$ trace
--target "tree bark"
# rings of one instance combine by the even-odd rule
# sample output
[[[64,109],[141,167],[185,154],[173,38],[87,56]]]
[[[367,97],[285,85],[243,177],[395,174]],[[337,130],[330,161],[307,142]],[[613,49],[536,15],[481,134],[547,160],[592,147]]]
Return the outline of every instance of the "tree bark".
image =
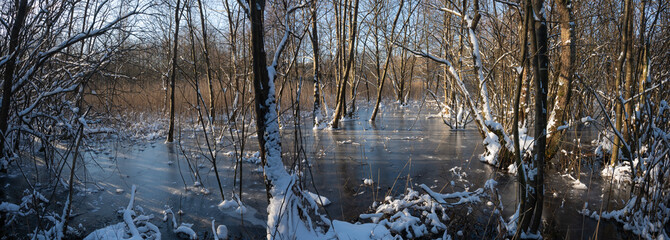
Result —
[[[633,26],[634,10],[635,8],[631,1],[628,11],[629,16],[626,25],[627,25],[625,33],[627,37],[625,42],[627,50],[625,56],[625,78],[623,94],[623,99],[628,100],[624,105],[625,114],[622,117],[624,118],[623,125],[623,130],[622,134],[624,139],[628,144],[632,144],[631,138],[631,134],[634,102],[631,98],[633,97],[635,89],[635,79],[634,74],[635,70],[634,61],[633,37],[634,39]],[[632,161],[632,158],[627,160]]]
[[[615,86],[614,86],[616,94],[615,103],[615,112],[616,118],[615,129],[612,129],[616,132],[621,132],[623,127],[623,107],[619,98],[623,96],[624,89],[621,87],[624,73],[624,64],[628,58],[628,47],[629,37],[628,30],[632,9],[632,0],[626,0],[624,10],[624,15],[622,23],[622,28],[621,49],[621,53],[617,68],[618,68],[615,72]],[[610,164],[614,165],[618,162],[620,145],[621,143],[619,137],[614,137],[610,160]]]
[[[210,61],[208,41],[208,37],[205,24],[205,18],[204,11],[202,5],[202,0],[197,0],[200,16],[201,28],[203,39],[202,37],[203,47],[203,52],[205,60],[209,94],[209,105],[210,103],[209,110],[210,120],[212,125],[216,119],[215,104],[215,97],[213,85],[213,74]],[[235,62],[232,63],[235,64]]]
[[[345,100],[346,94],[346,83],[348,79],[354,56],[356,36],[357,34],[357,20],[358,12],[359,0],[354,0],[353,13],[350,30],[349,42],[349,46],[346,63],[346,66],[344,66],[344,76],[340,79],[339,84],[338,90],[339,96],[337,96],[337,104],[333,118],[330,124],[332,128],[338,128],[340,118],[345,114],[346,104]]]
[[[535,21],[535,30],[537,45],[537,52],[535,56],[535,82],[536,88],[535,111],[535,144],[534,149],[535,153],[534,162],[535,160],[537,174],[535,180],[535,193],[536,199],[534,213],[532,223],[530,227],[530,233],[539,233],[539,229],[543,210],[544,186],[544,173],[547,125],[547,98],[548,76],[549,61],[548,56],[548,35],[546,21],[546,10],[544,6],[544,0],[536,0],[534,3],[534,15],[539,17],[539,21]]]
[[[28,11],[27,0],[22,0],[16,2],[17,8],[16,16],[11,31],[8,53],[10,53],[9,58],[6,64],[4,73],[2,101],[0,111],[0,157],[4,156],[5,144],[7,144],[8,136],[7,131],[8,127],[10,102],[11,102],[12,92],[14,73],[16,66],[17,55],[19,54],[19,37],[20,31],[23,27],[27,12]]]
[[[317,17],[317,1],[313,1],[311,10],[312,16],[312,31],[311,35],[313,54],[314,93],[313,94],[314,98],[313,111],[313,126],[316,127],[325,119],[319,119],[323,117],[321,113],[320,101],[319,74],[319,42],[318,38]]]
[[[640,96],[636,107],[640,114],[636,116],[633,132],[639,134],[639,128],[642,123],[643,119],[644,111],[642,110],[647,98],[645,92],[645,83],[647,80],[648,74],[648,66],[649,62],[648,55],[648,47],[647,42],[645,38],[646,26],[646,9],[647,1],[641,1],[640,19],[639,32],[639,39],[638,62],[638,68],[637,72],[639,75],[637,80],[638,82],[638,93]]]
[[[170,101],[169,126],[168,133],[167,142],[174,142],[174,129],[175,107],[175,83],[177,72],[178,45],[179,30],[180,14],[180,0],[177,1],[175,8],[175,27],[174,40],[172,62],[172,66],[170,78]]]
[[[521,232],[527,232],[531,223],[535,209],[537,199],[535,194],[536,188],[536,174],[531,174],[531,170],[536,167],[535,155],[537,151],[533,151],[533,157],[527,161],[525,161],[526,167],[519,170],[524,171],[526,187],[525,192],[526,192],[525,201],[525,207],[521,209],[520,213],[524,213],[523,218],[520,219],[521,223],[519,226]],[[526,4],[525,8],[530,14],[527,29],[528,27],[528,33],[530,45],[529,54],[530,52],[531,57],[529,66],[532,66],[532,74],[535,75],[536,68],[538,67],[537,62],[537,58],[538,48],[536,31],[535,27],[536,17],[535,19],[536,14],[533,7],[534,4],[532,0],[525,0]],[[527,82],[528,96],[532,95],[529,93],[531,86],[530,82]],[[526,74],[531,74],[530,71],[526,71]],[[537,75],[532,78],[537,80]]]
[[[270,111],[276,111],[274,87],[274,83],[269,79],[264,46],[263,12],[265,5],[265,0],[249,0],[250,11],[251,31],[252,67],[254,78],[253,82],[255,98],[256,125],[257,136],[262,164],[266,167],[268,158],[267,154],[273,150],[279,149],[279,152],[274,154],[281,154],[281,142],[277,139],[276,143],[271,147],[276,149],[269,149],[266,145],[267,137],[271,134],[280,134],[277,132],[268,133],[266,130],[267,125],[273,123],[278,126],[277,117],[268,117]],[[271,181],[265,175],[266,189],[268,195],[268,199],[272,197],[270,193]],[[271,101],[268,101],[271,95]],[[281,159],[281,155],[277,156]],[[269,108],[274,107],[274,109]]]
[[[547,144],[546,159],[552,159],[559,149],[565,130],[558,130],[558,127],[564,124],[569,118],[569,114],[572,83],[572,79],[574,72],[573,64],[575,60],[575,46],[574,27],[571,0],[557,0],[556,8],[559,16],[560,38],[560,49],[559,54],[560,68],[558,76],[558,86],[556,91],[553,95],[554,102],[549,119],[548,126],[548,137]]]
[[[388,69],[392,56],[392,51],[393,41],[395,41],[394,35],[396,26],[398,20],[404,4],[404,1],[401,1],[397,12],[392,24],[391,29],[390,38],[386,39],[387,43],[387,57],[384,64],[384,68],[381,77],[377,90],[377,96],[375,104],[370,120],[372,122],[374,122],[378,113],[380,103],[386,76],[388,75]]]
[[[518,219],[524,219],[526,206],[526,181],[525,172],[522,164],[524,152],[523,154],[520,149],[519,124],[519,120],[520,110],[520,98],[523,82],[524,75],[528,52],[527,46],[528,40],[528,25],[530,14],[528,6],[530,5],[528,1],[524,1],[524,7],[523,14],[524,18],[521,26],[520,39],[521,37],[520,44],[521,51],[520,60],[521,60],[520,65],[522,67],[522,71],[518,73],[514,102],[514,115],[513,124],[514,144],[515,160],[517,168],[517,177],[519,184],[518,190],[520,204],[519,205],[519,215]],[[520,228],[517,228],[517,233]]]

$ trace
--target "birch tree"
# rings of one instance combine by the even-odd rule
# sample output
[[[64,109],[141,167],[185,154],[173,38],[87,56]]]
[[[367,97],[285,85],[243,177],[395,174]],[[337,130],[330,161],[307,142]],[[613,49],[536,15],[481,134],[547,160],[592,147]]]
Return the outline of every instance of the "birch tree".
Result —
[[[313,95],[314,101],[312,114],[313,116],[313,125],[315,129],[320,125],[322,121],[325,121],[324,116],[321,112],[321,105],[320,82],[320,74],[319,70],[320,56],[318,30],[318,18],[317,14],[318,10],[317,1],[312,1],[311,8],[311,18],[312,23],[311,28],[311,39],[313,58],[313,77],[314,91]]]

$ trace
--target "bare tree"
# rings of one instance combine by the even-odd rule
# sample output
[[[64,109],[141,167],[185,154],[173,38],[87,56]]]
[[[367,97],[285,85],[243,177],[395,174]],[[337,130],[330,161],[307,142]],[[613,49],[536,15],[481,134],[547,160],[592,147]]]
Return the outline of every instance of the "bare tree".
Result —
[[[269,201],[268,209],[272,209],[268,214],[267,239],[280,238],[285,234],[294,234],[296,228],[300,228],[303,220],[293,216],[299,211],[305,216],[319,216],[314,207],[302,205],[306,200],[303,192],[295,176],[288,173],[284,167],[281,155],[282,149],[276,108],[274,80],[277,74],[278,61],[289,37],[289,15],[294,11],[305,6],[300,5],[289,8],[286,13],[285,20],[286,29],[282,39],[274,55],[271,65],[266,64],[263,23],[265,4],[265,0],[249,0],[244,8],[247,13],[251,23],[251,44],[254,79],[254,86],[256,113],[256,119],[258,139]],[[321,227],[322,232],[329,228],[329,223],[314,218],[308,226]]]
[[[205,60],[206,68],[206,72],[209,94],[209,116],[213,125],[216,119],[215,104],[215,97],[213,85],[213,73],[210,61],[209,46],[208,36],[207,31],[205,14],[203,9],[201,0],[197,0],[200,17],[201,28],[202,36],[202,40],[203,52]]]
[[[344,39],[340,39],[340,46],[342,54],[340,57],[343,61],[338,64],[340,72],[337,74],[340,76],[338,83],[338,94],[336,95],[337,103],[333,117],[333,118],[330,124],[332,128],[338,128],[340,119],[346,113],[346,88],[347,80],[349,79],[352,65],[354,59],[357,31],[357,24],[359,0],[354,0],[353,8],[351,16],[349,32],[348,49],[346,54],[344,51]],[[340,25],[338,32],[344,33],[346,22],[346,15],[348,11],[345,11],[343,17],[339,18],[335,15],[337,20]],[[349,5],[348,3],[344,9],[348,9]],[[336,10],[336,14],[340,11]],[[336,5],[342,5],[341,3]]]
[[[319,67],[320,53],[319,48],[318,27],[317,29],[318,19],[317,12],[318,10],[317,1],[312,1],[311,10],[312,31],[310,36],[311,38],[313,57],[313,67],[314,91],[313,95],[314,99],[313,110],[313,126],[316,127],[320,126],[321,121],[325,121],[322,113],[320,104],[321,100],[320,91],[320,84],[319,77],[320,79]]]
[[[553,104],[550,109],[551,113],[549,117],[548,126],[548,130],[547,151],[546,155],[547,159],[552,159],[554,155],[558,152],[561,141],[565,131],[563,126],[559,131],[559,126],[568,125],[565,123],[569,117],[570,102],[572,86],[572,79],[574,74],[575,50],[574,21],[572,10],[572,2],[569,0],[557,0],[556,8],[559,16],[560,38],[559,69],[557,87],[551,94],[553,100]]]
[[[523,21],[520,25],[521,30],[520,33],[520,57],[522,70],[518,72],[514,102],[513,108],[514,110],[513,125],[514,145],[515,161],[517,168],[522,170],[517,171],[517,176],[519,195],[518,193],[520,203],[517,210],[518,214],[518,218],[512,221],[519,223],[524,219],[532,214],[526,215],[527,203],[527,180],[525,172],[524,153],[521,153],[519,129],[520,113],[523,112],[520,108],[520,100],[523,82],[528,59],[528,33],[530,13],[530,0],[524,0],[523,5],[523,9],[519,8],[523,13]],[[519,227],[514,235],[518,235],[523,228]]]
[[[175,7],[174,17],[175,21],[175,27],[173,41],[172,64],[170,75],[170,101],[169,124],[167,142],[174,142],[174,133],[175,111],[175,104],[176,106],[175,97],[175,84],[177,72],[177,61],[178,55],[179,37],[179,33],[181,13],[180,9],[181,1],[177,0]]]
[[[527,232],[531,234],[539,234],[539,229],[542,217],[544,198],[544,172],[546,155],[545,155],[547,132],[547,98],[549,61],[548,54],[548,36],[545,4],[543,0],[535,0],[533,3],[534,16],[538,16],[538,20],[534,22],[534,32],[536,41],[534,49],[536,54],[533,57],[535,81],[535,130],[534,134],[535,140],[533,161],[526,174],[529,180],[534,182],[534,187],[530,193],[534,195],[535,201],[534,213],[530,227]]]
[[[626,0],[624,8],[624,14],[622,23],[622,35],[620,44],[621,48],[621,54],[619,57],[615,79],[615,88],[616,96],[623,97],[625,92],[629,91],[627,87],[632,87],[632,82],[629,85],[628,80],[632,81],[632,65],[632,28],[632,8],[633,8],[631,0]],[[626,133],[627,128],[625,126],[624,119],[623,104],[620,100],[615,100],[615,113],[616,123],[614,131],[617,132],[624,132],[624,138],[626,139],[628,135]],[[613,165],[617,163],[619,158],[619,152],[621,143],[619,138],[614,138],[611,155],[610,162]],[[625,74],[625,78],[626,86],[621,85]],[[629,96],[627,92],[625,96]],[[627,155],[629,153],[623,153]]]
[[[404,1],[401,1],[397,12],[395,16],[392,24],[390,33],[384,36],[389,36],[385,39],[386,41],[386,47],[387,55],[381,75],[377,75],[379,79],[378,78],[377,96],[376,100],[371,117],[370,116],[370,121],[375,121],[381,101],[385,80],[388,74],[388,68],[391,61],[393,55],[392,53],[395,40],[395,31],[398,19],[401,14],[404,3]],[[381,27],[380,25],[375,27]]]

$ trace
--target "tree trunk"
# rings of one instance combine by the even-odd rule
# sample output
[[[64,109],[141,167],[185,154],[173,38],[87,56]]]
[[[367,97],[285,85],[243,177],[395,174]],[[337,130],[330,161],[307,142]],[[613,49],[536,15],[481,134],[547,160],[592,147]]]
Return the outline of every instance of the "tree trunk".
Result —
[[[325,119],[320,119],[324,116],[321,114],[319,84],[319,43],[318,39],[317,16],[317,1],[313,1],[312,4],[312,33],[311,35],[313,54],[314,94],[313,115],[313,126],[316,127]]]
[[[543,209],[544,187],[544,169],[546,142],[547,120],[547,104],[548,70],[549,66],[548,51],[548,38],[546,20],[546,10],[544,6],[544,0],[535,0],[534,5],[535,14],[540,20],[535,22],[535,30],[537,45],[537,51],[535,57],[535,82],[536,88],[535,111],[535,144],[534,149],[535,153],[534,162],[535,160],[537,174],[535,177],[535,195],[536,200],[533,218],[530,228],[530,233],[537,233],[540,226]]]
[[[391,29],[390,38],[386,39],[387,45],[387,57],[384,64],[384,68],[381,76],[377,76],[381,78],[377,90],[377,96],[375,104],[370,120],[372,122],[374,122],[378,113],[379,107],[381,101],[381,97],[383,90],[385,79],[388,74],[388,69],[392,56],[392,51],[393,41],[395,41],[394,35],[397,22],[399,18],[403,6],[405,1],[401,1],[397,12],[392,24]]]
[[[7,131],[8,127],[10,103],[11,102],[13,81],[16,64],[17,55],[19,54],[19,47],[18,49],[20,31],[23,27],[27,12],[28,7],[27,4],[28,0],[20,0],[18,3],[16,15],[11,31],[8,53],[11,53],[5,67],[3,83],[3,88],[2,101],[0,111],[0,158],[4,156],[5,144],[7,144],[8,136]]]
[[[265,6],[265,0],[248,0],[249,6],[257,6],[249,8],[249,17],[251,21],[251,39],[252,61],[254,79],[253,83],[255,96],[256,121],[261,160],[263,165],[267,191],[269,201],[267,235],[267,239],[284,238],[292,238],[296,236],[284,236],[294,234],[298,228],[305,230],[294,224],[309,224],[311,230],[327,232],[329,224],[317,219],[310,218],[318,214],[316,208],[304,205],[306,200],[297,178],[287,172],[283,163],[281,154],[282,150],[276,106],[274,80],[276,76],[277,62],[289,34],[287,29],[281,44],[276,51],[272,64],[267,67],[264,46],[263,14]],[[290,219],[299,214],[310,219]]]
[[[451,120],[452,124],[456,130],[458,127],[458,121],[456,121],[453,113],[457,107],[455,104],[455,90],[453,80],[450,83],[448,72],[448,68],[445,64],[443,67],[444,74],[443,78],[444,86],[444,95],[445,97],[444,102],[445,106],[451,106],[452,113]],[[451,43],[450,25],[451,21],[451,14],[444,12],[444,29],[443,33],[442,38],[445,43]],[[443,58],[447,59],[448,53],[448,48],[445,47],[444,50],[445,52]],[[445,0],[445,5],[448,6],[449,2]]]
[[[346,110],[346,104],[345,100],[346,94],[346,83],[348,79],[354,56],[355,46],[357,31],[356,29],[357,23],[358,10],[359,0],[354,0],[353,13],[350,30],[349,43],[346,64],[344,67],[344,76],[340,80],[338,93],[339,93],[337,104],[331,125],[332,128],[338,128],[340,118],[345,114]]]
[[[559,17],[560,37],[560,46],[559,57],[560,61],[558,79],[558,86],[556,91],[553,95],[554,102],[549,119],[548,126],[548,137],[547,144],[546,159],[552,159],[559,149],[565,130],[558,130],[558,127],[564,124],[568,120],[569,115],[572,81],[572,77],[574,73],[575,50],[574,23],[571,4],[571,0],[558,0],[556,6]]]
[[[627,50],[625,54],[625,80],[623,94],[623,99],[628,100],[624,105],[625,114],[622,116],[624,119],[623,124],[623,133],[622,131],[623,138],[628,144],[632,144],[631,138],[631,134],[634,102],[631,98],[633,97],[635,89],[635,79],[634,75],[635,69],[634,65],[633,42],[634,35],[633,30],[634,7],[631,1],[628,11],[629,17],[626,23],[627,27],[624,33],[627,37],[625,42]],[[632,161],[632,158],[627,160]]]
[[[526,165],[525,168],[520,169],[520,171],[524,171],[526,187],[525,192],[526,192],[525,201],[525,208],[522,208],[520,212],[524,214],[522,219],[520,219],[521,223],[519,226],[521,232],[527,232],[531,223],[535,209],[537,199],[536,198],[536,174],[531,174],[531,171],[537,167],[535,155],[537,151],[533,151],[533,157],[527,161],[524,161]],[[538,48],[536,31],[535,26],[535,18],[536,14],[533,8],[534,4],[532,0],[526,0],[526,11],[530,12],[530,15],[527,28],[528,28],[528,36],[529,36],[531,60],[529,66],[532,66],[533,74],[534,76],[537,66],[537,58]],[[528,92],[530,91],[531,85],[529,82],[527,85]],[[530,75],[530,70],[525,73]],[[537,80],[537,75],[532,78]],[[528,93],[528,97],[532,94]]]
[[[467,22],[468,26],[469,43],[471,47],[471,54],[473,62],[474,70],[478,77],[480,89],[479,93],[482,103],[481,108],[481,112],[483,112],[484,125],[488,130],[496,135],[498,139],[498,143],[503,147],[492,151],[498,151],[496,152],[489,152],[488,147],[485,154],[489,156],[493,155],[497,157],[495,165],[502,168],[509,166],[512,163],[513,159],[512,147],[507,147],[510,140],[504,129],[497,127],[501,125],[496,122],[491,110],[486,81],[483,71],[483,67],[478,38],[476,34],[476,29],[481,16],[479,13],[479,1],[475,0],[473,6],[474,17],[463,14],[463,18]],[[488,134],[483,137],[488,139]],[[477,111],[473,107],[472,111]]]
[[[467,15],[463,15],[466,19],[468,26],[469,42],[471,47],[474,70],[477,75],[479,80],[480,90],[480,96],[482,103],[482,108],[483,116],[486,121],[493,121],[492,111],[491,113],[490,103],[487,90],[487,86],[486,81],[484,77],[483,70],[481,55],[479,47],[479,42],[475,33],[476,32],[476,28],[481,17],[479,13],[479,7],[478,0],[475,0],[473,5],[474,9],[473,8],[474,15],[471,19],[467,19]]]
[[[522,164],[524,153],[522,153],[520,148],[519,125],[519,120],[520,110],[520,99],[524,75],[528,52],[527,46],[528,40],[528,23],[530,15],[530,11],[528,11],[529,2],[524,2],[524,8],[523,13],[524,18],[521,26],[520,37],[521,38],[520,43],[521,52],[520,59],[521,59],[520,66],[523,68],[521,72],[518,72],[518,75],[513,108],[514,108],[513,130],[514,138],[514,144],[515,160],[517,168],[517,177],[519,184],[518,191],[520,203],[518,209],[519,215],[518,219],[523,219],[526,214],[523,210],[526,209],[526,185],[525,168]]]
[[[623,107],[621,102],[618,98],[623,96],[622,81],[624,65],[628,57],[628,43],[629,39],[628,28],[632,10],[632,4],[631,0],[627,0],[625,3],[623,22],[622,21],[623,34],[621,42],[621,53],[619,61],[617,65],[618,68],[615,72],[616,75],[615,80],[615,112],[616,118],[615,129],[612,129],[616,132],[621,132],[623,125]],[[620,140],[618,137],[614,137],[610,161],[610,165],[615,165],[618,161],[620,145]]]
[[[637,73],[639,74],[638,83],[638,93],[640,96],[636,107],[640,114],[636,116],[633,132],[639,134],[639,128],[642,122],[644,111],[642,110],[646,100],[645,87],[645,82],[647,81],[649,60],[648,57],[648,48],[647,43],[645,38],[646,24],[646,18],[645,14],[647,1],[641,1],[641,8],[639,32],[640,34],[639,39],[638,62],[638,68]]]
[[[203,39],[202,37],[203,45],[203,52],[205,60],[209,94],[209,105],[210,103],[209,110],[210,120],[212,125],[216,119],[215,106],[215,97],[213,85],[213,75],[210,60],[208,42],[207,37],[208,37],[205,25],[205,18],[204,11],[202,5],[202,0],[197,0],[200,16],[201,28]],[[235,62],[232,63],[235,64]]]
[[[276,116],[276,108],[274,86],[274,79],[269,79],[264,46],[263,12],[265,4],[265,0],[249,0],[249,6],[259,6],[250,8],[251,34],[252,62],[252,69],[254,77],[253,85],[254,87],[256,120],[257,124],[256,129],[258,138],[261,159],[263,166],[267,165],[268,154],[271,154],[281,162],[281,144],[280,139],[271,139],[276,141],[266,146],[268,136],[273,136],[278,135],[278,125],[277,118],[271,116],[271,111],[275,111]],[[265,176],[268,199],[271,198],[270,190],[272,182]],[[267,124],[271,124],[275,127],[271,129],[272,133],[266,131]]]
[[[175,107],[175,82],[177,73],[178,43],[179,32],[180,10],[180,0],[177,1],[175,8],[175,27],[174,40],[172,62],[172,66],[170,78],[170,105],[169,128],[168,133],[167,142],[174,142],[174,129]]]

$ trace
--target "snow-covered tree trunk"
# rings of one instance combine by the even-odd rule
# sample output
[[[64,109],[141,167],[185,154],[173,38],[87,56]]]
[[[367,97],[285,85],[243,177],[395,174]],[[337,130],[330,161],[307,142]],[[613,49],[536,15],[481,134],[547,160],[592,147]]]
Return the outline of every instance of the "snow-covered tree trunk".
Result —
[[[276,105],[274,80],[276,76],[276,69],[278,60],[286,44],[289,34],[288,15],[298,7],[291,8],[287,11],[285,21],[286,31],[276,51],[271,65],[267,67],[264,46],[263,14],[265,7],[265,0],[249,0],[249,5],[245,6],[251,21],[251,32],[252,64],[254,80],[253,84],[255,96],[256,120],[258,139],[269,201],[268,211],[267,239],[275,239],[294,238],[298,232],[317,236],[327,231],[330,224],[322,218],[317,220],[312,217],[320,216],[317,212],[316,203],[304,196],[297,177],[287,172],[282,161],[282,151]]]
[[[546,153],[547,159],[552,159],[554,155],[558,152],[565,130],[559,130],[559,126],[565,125],[569,115],[569,105],[571,96],[572,80],[574,70],[573,63],[575,59],[575,52],[574,23],[572,11],[572,4],[570,0],[558,0],[556,6],[559,17],[560,37],[560,47],[559,54],[560,64],[558,76],[558,86],[553,94],[553,104],[547,127],[548,131],[547,149]]]
[[[474,15],[475,16],[471,17],[467,14],[464,15],[467,25],[469,38],[469,43],[471,48],[471,52],[474,70],[479,80],[479,87],[480,91],[479,93],[482,103],[482,110],[483,116],[486,121],[492,121],[493,119],[487,88],[486,80],[484,76],[481,55],[480,50],[479,41],[475,32],[481,16],[479,13],[478,0],[474,0]]]
[[[484,137],[484,144],[486,151],[480,158],[480,160],[499,167],[507,167],[512,161],[513,149],[511,140],[506,132],[500,123],[496,122],[493,116],[488,95],[486,80],[483,69],[479,40],[476,34],[476,29],[481,17],[479,13],[479,1],[475,0],[473,6],[474,15],[471,17],[467,14],[463,15],[467,24],[469,38],[468,38],[472,53],[471,51],[474,68],[479,80],[479,93],[481,101],[481,110],[484,122],[483,127],[487,128],[489,132]],[[474,107],[472,111],[477,111]],[[463,88],[464,92],[467,89]]]

